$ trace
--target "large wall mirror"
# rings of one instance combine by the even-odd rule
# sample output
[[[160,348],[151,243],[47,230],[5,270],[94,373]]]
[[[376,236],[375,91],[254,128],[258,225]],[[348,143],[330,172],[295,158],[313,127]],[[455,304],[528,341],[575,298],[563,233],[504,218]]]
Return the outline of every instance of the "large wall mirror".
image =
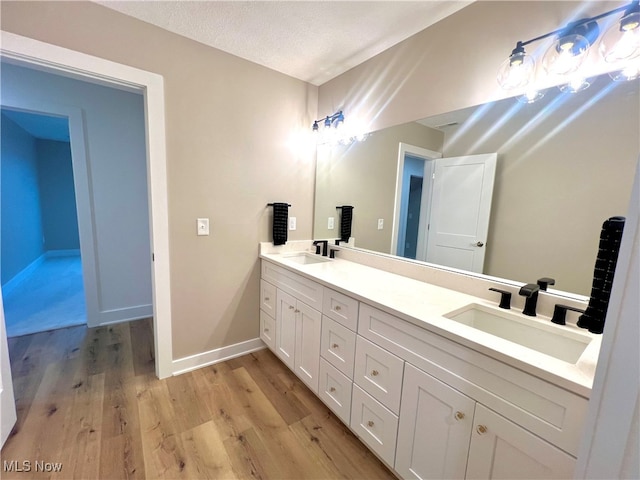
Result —
[[[346,145],[318,146],[314,231],[314,238],[339,238],[339,211],[336,206],[353,205],[353,246],[358,248],[421,260],[429,222],[424,212],[433,193],[430,168],[442,158],[497,153],[486,238],[481,238],[484,260],[479,270],[481,274],[522,282],[534,282],[537,278],[548,276],[556,279],[556,290],[589,296],[602,223],[609,217],[627,214],[633,178],[640,151],[640,80],[617,83],[604,76],[594,78],[589,89],[574,94],[564,93],[556,88],[549,89],[541,100],[529,105],[512,98],[372,132],[364,141]],[[331,216],[335,221],[334,229],[328,229]]]

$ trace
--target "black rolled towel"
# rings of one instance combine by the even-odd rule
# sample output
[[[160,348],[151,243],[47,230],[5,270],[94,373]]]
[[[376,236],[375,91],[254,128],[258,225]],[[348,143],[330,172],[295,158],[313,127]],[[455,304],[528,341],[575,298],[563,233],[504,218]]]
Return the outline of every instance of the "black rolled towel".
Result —
[[[340,233],[341,241],[348,242],[351,236],[352,224],[353,210],[354,206],[345,206],[340,207],[342,211],[341,218]]]
[[[273,203],[273,245],[283,245],[287,242],[288,228],[288,209],[289,205],[286,203]]]

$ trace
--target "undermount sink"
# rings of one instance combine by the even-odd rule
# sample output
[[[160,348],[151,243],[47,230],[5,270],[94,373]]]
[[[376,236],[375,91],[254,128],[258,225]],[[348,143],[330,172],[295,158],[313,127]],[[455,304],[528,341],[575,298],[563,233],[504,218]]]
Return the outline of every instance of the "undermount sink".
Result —
[[[445,317],[457,322],[539,352],[571,364],[576,364],[592,339],[588,334],[570,330],[569,328],[555,325],[531,318],[525,318],[518,313],[513,313],[507,310],[501,310],[477,304],[471,304],[443,315]]]
[[[296,263],[303,264],[312,264],[323,263],[331,260],[327,257],[306,252],[296,252],[290,253],[282,254],[282,258]]]

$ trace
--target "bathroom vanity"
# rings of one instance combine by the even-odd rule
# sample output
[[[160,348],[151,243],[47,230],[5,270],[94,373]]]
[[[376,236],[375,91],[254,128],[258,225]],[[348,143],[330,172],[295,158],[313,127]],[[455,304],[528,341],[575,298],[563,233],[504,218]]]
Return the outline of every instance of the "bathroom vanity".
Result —
[[[547,317],[525,317],[516,306],[510,310],[498,309],[498,297],[437,285],[342,258],[330,259],[310,253],[303,242],[283,248],[261,243],[261,269],[260,332],[266,345],[387,465],[401,478],[572,478],[601,339],[571,324],[562,327],[551,323]],[[470,289],[475,292],[487,290],[484,284]],[[480,280],[460,277],[461,284]],[[344,252],[345,258],[359,254]]]

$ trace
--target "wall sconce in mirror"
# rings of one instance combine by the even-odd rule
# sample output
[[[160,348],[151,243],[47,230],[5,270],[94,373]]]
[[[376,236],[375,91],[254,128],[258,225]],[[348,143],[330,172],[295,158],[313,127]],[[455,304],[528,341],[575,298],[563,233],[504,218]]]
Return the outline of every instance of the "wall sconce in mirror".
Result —
[[[349,144],[355,141],[362,141],[367,135],[355,130],[361,130],[356,127],[355,122],[351,122],[346,126],[345,119],[342,109],[333,114],[317,120],[313,121],[312,129],[316,137],[316,144]]]
[[[574,21],[562,28],[525,41],[518,41],[510,56],[503,62],[498,71],[497,80],[503,89],[510,90],[529,86],[528,93],[519,99],[525,103],[531,103],[541,97],[536,92],[536,88],[532,85],[536,72],[537,63],[534,58],[526,53],[525,47],[533,43],[549,38],[554,37],[553,42],[542,58],[542,66],[547,75],[566,77],[566,81],[560,86],[562,91],[574,93],[585,89],[591,84],[580,75],[580,69],[591,47],[600,39],[599,52],[604,61],[616,67],[609,75],[615,81],[632,80],[640,76],[640,0],[634,0],[629,4],[595,16]],[[621,17],[600,37],[601,30],[598,21],[612,15],[622,13]]]

